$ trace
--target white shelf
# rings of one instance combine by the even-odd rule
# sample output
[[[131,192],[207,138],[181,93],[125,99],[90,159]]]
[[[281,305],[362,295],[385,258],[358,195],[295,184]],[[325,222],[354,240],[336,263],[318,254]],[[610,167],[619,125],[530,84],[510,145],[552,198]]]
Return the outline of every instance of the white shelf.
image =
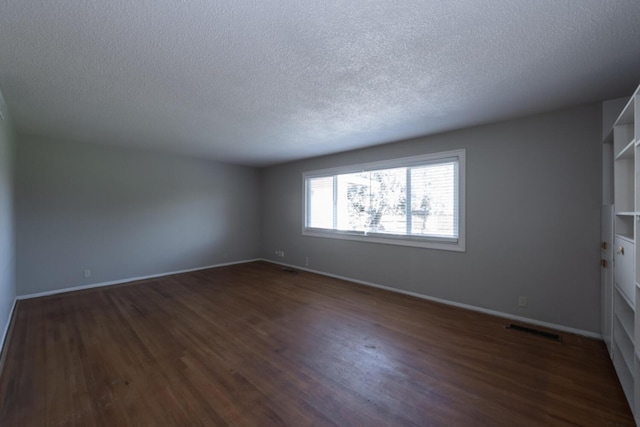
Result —
[[[634,244],[634,230],[635,216],[631,213],[625,213],[621,214],[615,214],[615,223],[614,225],[616,238],[620,238],[627,244]]]
[[[630,408],[640,408],[640,393],[634,393],[634,405]],[[633,379],[634,383],[634,390],[640,390],[640,375],[638,375]],[[635,363],[635,372],[640,373],[640,358],[637,354],[634,361]],[[639,421],[640,415],[634,410],[634,414],[636,421],[636,425],[640,425]]]
[[[623,334],[620,336],[624,336],[628,342],[629,346],[630,354],[633,353],[634,344],[633,339],[633,330],[629,323],[629,319],[624,319],[624,315],[620,313],[616,313],[616,318],[619,323],[622,327]],[[630,320],[633,321],[633,319]]]
[[[635,120],[635,112],[634,97],[630,97],[632,98],[628,101],[623,110],[620,114],[613,127],[620,125],[633,124]]]
[[[615,160],[633,159],[634,157],[635,151],[634,149],[636,145],[637,141],[634,139],[627,144],[615,158]]]
[[[634,100],[635,96],[639,94],[640,90],[639,86],[635,93],[631,96],[629,100],[610,129],[605,140],[606,141],[611,138],[613,134],[613,130],[615,126],[625,124],[629,124],[634,122],[634,117],[635,109]]]
[[[633,144],[633,140],[631,143],[626,140],[627,135],[625,134],[625,140],[623,147],[614,147],[616,155],[616,159],[613,163],[614,179],[614,203],[617,213],[631,213],[635,211],[635,197],[636,193],[635,180],[635,171],[636,167],[635,156],[635,150]],[[617,129],[616,135],[623,132]],[[614,136],[614,145],[618,139]],[[634,138],[632,136],[628,136],[630,141]]]
[[[603,148],[603,173],[611,175],[608,182],[604,176],[603,183],[612,182],[614,212],[613,221],[614,243],[611,248],[613,252],[613,271],[603,285],[613,277],[613,290],[609,291],[603,299],[603,311],[606,315],[603,325],[612,325],[611,350],[614,366],[628,402],[636,419],[640,419],[640,253],[635,246],[636,235],[640,242],[640,86],[638,88],[619,115],[603,142],[611,146]],[[606,199],[603,192],[603,204]],[[604,260],[608,253],[603,253]],[[637,304],[639,311],[634,310]]]
[[[634,371],[633,359],[634,355],[634,347],[632,342],[628,338],[625,334],[620,334],[614,339],[617,347],[619,351],[617,353],[623,360],[625,365],[629,372],[633,375]]]
[[[625,234],[616,234],[615,236],[621,239],[626,241],[631,244],[635,244],[635,240],[634,240],[633,236]]]
[[[625,326],[629,333],[633,342],[634,323],[633,320],[635,317],[635,283],[631,291],[621,288],[617,282],[615,286],[614,305],[614,312],[616,317],[621,319],[621,321],[625,321]],[[633,293],[634,299],[632,302],[627,295],[627,291]]]
[[[635,312],[634,313],[634,343],[639,343],[639,345],[635,346],[635,351],[636,357],[640,359],[640,312],[636,319]],[[636,282],[635,286],[635,290],[636,306],[640,307],[640,283]],[[636,371],[640,373],[638,370],[640,368],[638,364],[636,364]],[[640,375],[635,383],[640,384]],[[640,392],[637,397],[640,404]],[[636,281],[638,278],[636,276]],[[640,360],[637,361],[640,362]]]
[[[617,374],[623,389],[625,396],[631,408],[633,408],[634,385],[633,381],[634,379],[633,372],[629,370],[627,365],[621,357],[617,357],[614,355],[622,353],[616,343],[615,345],[613,362]]]
[[[617,124],[615,125],[613,130],[614,140],[614,147],[615,159],[624,158],[625,152],[628,157],[626,158],[633,158],[633,149],[630,154],[626,152],[635,145],[635,132],[634,123],[633,123]]]

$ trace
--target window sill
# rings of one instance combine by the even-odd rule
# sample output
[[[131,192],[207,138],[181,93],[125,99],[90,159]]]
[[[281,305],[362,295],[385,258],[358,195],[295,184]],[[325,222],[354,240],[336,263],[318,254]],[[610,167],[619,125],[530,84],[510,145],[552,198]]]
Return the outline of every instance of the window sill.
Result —
[[[327,238],[357,241],[371,243],[396,245],[403,246],[432,249],[461,252],[465,252],[465,245],[464,238],[460,238],[456,240],[443,238],[439,239],[436,237],[423,238],[419,237],[393,236],[386,236],[382,234],[365,234],[315,229],[303,229],[302,234],[305,236]]]

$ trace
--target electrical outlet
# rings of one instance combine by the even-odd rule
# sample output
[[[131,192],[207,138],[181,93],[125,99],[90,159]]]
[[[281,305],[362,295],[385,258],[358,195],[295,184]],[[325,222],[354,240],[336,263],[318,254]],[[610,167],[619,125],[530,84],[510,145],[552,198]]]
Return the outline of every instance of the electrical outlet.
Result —
[[[91,270],[89,269],[85,269],[84,272],[84,277],[87,278],[91,277]]]
[[[308,266],[309,264],[309,258],[307,255],[305,258],[305,266]]]
[[[521,307],[527,307],[527,297],[525,296],[519,296],[518,299],[518,306]]]

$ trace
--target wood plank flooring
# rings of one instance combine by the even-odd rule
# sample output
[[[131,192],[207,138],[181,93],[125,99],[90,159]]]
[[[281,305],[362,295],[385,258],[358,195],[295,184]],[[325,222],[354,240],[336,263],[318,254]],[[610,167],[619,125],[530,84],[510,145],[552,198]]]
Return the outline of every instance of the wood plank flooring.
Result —
[[[0,383],[0,426],[6,426],[511,426],[633,426],[634,422],[602,342],[562,333],[562,343],[504,328],[506,320],[304,272],[289,273],[270,263],[256,262],[19,302]]]

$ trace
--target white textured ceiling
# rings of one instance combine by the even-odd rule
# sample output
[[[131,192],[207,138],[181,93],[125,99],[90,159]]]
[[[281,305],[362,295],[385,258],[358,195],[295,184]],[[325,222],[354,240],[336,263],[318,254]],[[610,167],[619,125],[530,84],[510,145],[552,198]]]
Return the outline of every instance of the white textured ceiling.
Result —
[[[242,164],[263,165],[352,149],[631,94],[640,81],[640,0],[209,0],[0,0],[0,84],[11,116],[19,133],[92,142],[150,147]]]

